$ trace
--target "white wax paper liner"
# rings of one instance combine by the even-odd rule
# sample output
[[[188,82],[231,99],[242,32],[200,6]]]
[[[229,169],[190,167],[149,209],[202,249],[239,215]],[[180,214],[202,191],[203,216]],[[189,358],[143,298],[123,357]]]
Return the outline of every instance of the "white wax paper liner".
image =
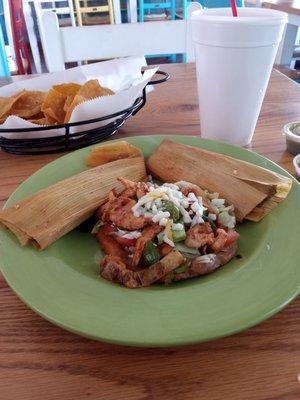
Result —
[[[141,94],[143,89],[151,79],[158,68],[147,69],[142,76],[141,72],[141,68],[146,65],[145,57],[129,57],[109,61],[91,64],[77,67],[67,70],[44,75],[34,78],[17,81],[9,85],[0,88],[0,96],[10,96],[19,91],[24,89],[29,90],[39,90],[46,91],[56,84],[74,82],[81,84],[85,83],[88,79],[98,79],[101,85],[112,89],[115,93],[114,95],[101,97],[90,100],[79,105],[73,111],[70,122],[74,122],[106,116],[123,110],[131,106],[134,102]],[[2,137],[18,139],[45,137],[60,135],[64,134],[65,129],[52,129],[50,130],[40,130],[33,132],[20,132],[0,133]],[[15,116],[10,116],[6,120],[0,127],[1,128],[14,129],[36,127],[40,126]],[[70,133],[76,133],[102,126],[113,120],[106,120],[101,122],[71,128]]]

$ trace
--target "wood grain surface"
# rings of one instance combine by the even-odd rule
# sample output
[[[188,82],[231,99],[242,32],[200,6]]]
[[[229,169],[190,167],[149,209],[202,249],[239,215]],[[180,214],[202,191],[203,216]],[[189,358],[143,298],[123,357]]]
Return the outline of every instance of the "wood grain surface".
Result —
[[[132,400],[168,399],[181,400],[300,400],[300,343],[299,326],[300,321],[299,298],[279,314],[255,327],[239,334],[212,342],[178,348],[156,349],[143,349],[115,346],[85,339],[65,331],[45,321],[26,307],[15,295],[1,277],[0,280],[0,400],[75,400],[79,399]],[[161,66],[173,76],[169,82],[158,87],[149,95],[147,104],[141,112],[131,119],[116,137],[152,134],[199,134],[199,125],[195,73],[193,64]],[[291,156],[285,150],[285,144],[281,132],[283,124],[300,118],[300,86],[274,70],[251,148],[278,163],[292,172]],[[2,205],[14,189],[32,173],[58,156],[13,156],[0,151],[0,200]]]
[[[290,14],[299,15],[300,15],[300,4],[299,0],[267,0],[262,2],[262,6],[266,8],[270,8],[276,10],[286,12]]]

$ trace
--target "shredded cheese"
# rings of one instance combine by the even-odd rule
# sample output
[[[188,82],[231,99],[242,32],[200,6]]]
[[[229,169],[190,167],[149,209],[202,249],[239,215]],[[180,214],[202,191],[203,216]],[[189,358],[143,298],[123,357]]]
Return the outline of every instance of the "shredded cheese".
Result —
[[[203,204],[203,200],[201,196],[197,196],[191,191],[186,196],[181,192],[180,187],[188,187],[188,182],[184,186],[179,182],[178,184],[166,183],[161,186],[159,186],[149,181],[147,184],[149,192],[140,198],[132,208],[133,213],[137,217],[143,216],[150,219],[161,226],[165,227],[163,241],[172,241],[172,231],[180,230],[184,229],[184,224],[194,225],[204,223],[204,214],[208,210]],[[221,220],[225,225],[230,228],[235,226],[235,218],[229,212],[234,209],[232,206],[226,207],[225,200],[217,197],[219,195],[215,194],[209,202],[213,212],[208,213],[208,218],[212,221],[216,221],[218,215],[222,214]],[[171,219],[170,212],[164,210],[165,201],[172,202],[179,210],[182,216],[183,223],[175,223]]]

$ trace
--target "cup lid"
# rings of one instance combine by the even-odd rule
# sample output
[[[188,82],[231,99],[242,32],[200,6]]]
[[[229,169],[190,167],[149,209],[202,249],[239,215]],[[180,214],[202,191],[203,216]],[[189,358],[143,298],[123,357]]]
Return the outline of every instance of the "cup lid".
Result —
[[[238,17],[233,17],[232,12],[230,8],[219,8],[217,9],[202,9],[193,12],[191,17],[192,35],[193,41],[201,45],[234,48],[254,48],[272,46],[276,46],[281,40],[285,24],[287,20],[287,14],[279,11],[259,8],[240,8],[238,12]]]
[[[264,25],[269,25],[287,22],[288,18],[288,14],[284,12],[265,8],[254,8],[247,7],[243,8],[238,8],[238,17],[233,17],[232,14],[231,8],[220,8],[202,9],[192,12],[191,16],[191,20],[204,22],[211,23],[211,22],[225,24],[231,24]]]

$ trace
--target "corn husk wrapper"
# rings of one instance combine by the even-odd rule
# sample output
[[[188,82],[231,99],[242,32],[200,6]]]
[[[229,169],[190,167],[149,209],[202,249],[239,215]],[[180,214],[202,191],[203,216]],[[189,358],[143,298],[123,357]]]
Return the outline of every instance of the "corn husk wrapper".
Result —
[[[236,216],[239,221],[246,219],[254,221],[259,221],[266,215],[279,203],[284,200],[292,186],[292,180],[279,174],[247,162],[236,159],[231,157],[182,144],[173,142],[165,139],[147,161],[147,166],[153,176],[167,182],[174,182],[182,180],[188,181],[208,190],[211,192],[216,192],[230,204],[234,205]]]
[[[39,249],[43,249],[79,225],[93,214],[98,207],[106,201],[109,191],[115,187],[118,192],[123,189],[121,184],[117,182],[116,178],[121,176],[134,181],[141,181],[146,179],[146,173],[144,160],[141,156],[135,158],[118,160],[98,167],[93,168],[63,180],[24,199],[13,206],[0,211],[0,223],[16,235],[21,244],[25,245],[31,242]]]

